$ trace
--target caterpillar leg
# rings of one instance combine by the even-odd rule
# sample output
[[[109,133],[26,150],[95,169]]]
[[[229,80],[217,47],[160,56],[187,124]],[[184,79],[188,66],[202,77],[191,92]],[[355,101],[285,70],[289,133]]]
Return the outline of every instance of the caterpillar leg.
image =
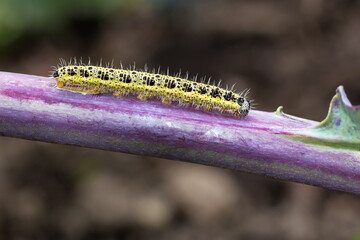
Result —
[[[206,106],[205,109],[205,111],[211,111],[213,108],[213,106],[209,105],[211,106]]]
[[[234,111],[234,113],[233,111],[234,115],[241,118],[244,117],[239,111]]]
[[[137,97],[138,99],[142,100],[146,100],[150,97],[147,95],[143,94],[139,94]]]
[[[173,103],[172,102],[172,100],[170,99],[164,98],[163,100],[162,98],[162,103],[169,104]]]
[[[59,80],[56,85],[54,87],[58,89],[62,89],[64,85],[63,82],[59,82]]]
[[[114,92],[113,95],[114,96],[118,98],[125,96],[125,93],[123,92]]]
[[[81,92],[85,92],[85,94],[89,93],[90,94],[98,94],[102,93],[98,90],[94,88],[90,88],[87,90]]]

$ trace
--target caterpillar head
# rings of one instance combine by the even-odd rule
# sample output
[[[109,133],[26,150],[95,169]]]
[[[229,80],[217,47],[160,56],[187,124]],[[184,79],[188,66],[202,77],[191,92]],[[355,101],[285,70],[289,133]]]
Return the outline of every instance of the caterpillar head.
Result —
[[[238,111],[238,114],[242,116],[243,117],[247,116],[251,107],[250,101],[249,101],[246,99],[242,97],[239,97],[237,101],[237,102],[240,106],[241,107]]]

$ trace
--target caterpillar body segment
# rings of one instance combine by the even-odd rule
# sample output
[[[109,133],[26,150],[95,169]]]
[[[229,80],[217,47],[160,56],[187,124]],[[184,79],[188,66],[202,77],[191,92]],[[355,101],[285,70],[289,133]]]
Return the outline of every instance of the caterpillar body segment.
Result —
[[[57,83],[56,87],[60,89],[87,94],[97,94],[110,93],[117,97],[125,96],[131,93],[136,94],[139,99],[145,100],[151,97],[157,97],[161,99],[163,103],[169,104],[175,101],[188,105],[189,104],[194,105],[198,108],[203,108],[207,110],[217,109],[223,113],[229,111],[239,117],[243,117],[247,116],[251,107],[250,101],[244,96],[235,92],[212,85],[193,81],[179,77],[147,72],[132,70],[110,68],[98,66],[70,65],[66,65],[57,68],[51,76],[56,79]]]

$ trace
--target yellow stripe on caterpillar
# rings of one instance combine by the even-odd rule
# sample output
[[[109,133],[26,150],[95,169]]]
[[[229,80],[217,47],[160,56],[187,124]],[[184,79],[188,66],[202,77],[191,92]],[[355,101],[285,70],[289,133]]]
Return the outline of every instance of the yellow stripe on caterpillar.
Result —
[[[145,100],[151,97],[157,97],[161,99],[163,103],[169,104],[174,101],[178,101],[185,104],[191,104],[203,108],[208,111],[214,109],[218,109],[223,113],[227,111],[232,111],[236,116],[243,117],[247,116],[251,107],[250,103],[243,94],[237,94],[230,90],[225,89],[212,85],[193,81],[175,76],[164,75],[160,74],[133,70],[119,69],[97,66],[77,65],[66,65],[58,67],[51,76],[56,79],[57,83],[56,87],[60,89],[87,94],[97,94],[110,93],[117,97],[121,97],[131,93],[136,94],[139,99]]]

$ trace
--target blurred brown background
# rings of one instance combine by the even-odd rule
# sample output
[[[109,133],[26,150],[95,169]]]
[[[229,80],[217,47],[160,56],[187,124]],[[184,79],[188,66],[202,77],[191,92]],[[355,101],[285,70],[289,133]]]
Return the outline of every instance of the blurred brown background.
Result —
[[[152,67],[169,67],[172,74],[179,70],[223,80],[224,85],[237,83],[237,89],[251,88],[250,98],[254,99],[260,110],[273,111],[282,104],[286,113],[319,121],[326,116],[328,106],[337,86],[343,85],[352,104],[360,104],[360,0],[289,0],[285,1],[265,0],[232,1],[216,0],[152,0],[94,1],[0,0],[0,70],[48,76],[52,66],[57,65],[59,58],[81,57],[86,60],[90,57],[95,64],[100,59],[142,66],[146,63]],[[239,172],[174,161],[75,147],[43,143],[0,137],[0,239],[249,239],[253,240],[264,239],[360,239],[360,199],[356,196],[309,186],[279,181]]]

